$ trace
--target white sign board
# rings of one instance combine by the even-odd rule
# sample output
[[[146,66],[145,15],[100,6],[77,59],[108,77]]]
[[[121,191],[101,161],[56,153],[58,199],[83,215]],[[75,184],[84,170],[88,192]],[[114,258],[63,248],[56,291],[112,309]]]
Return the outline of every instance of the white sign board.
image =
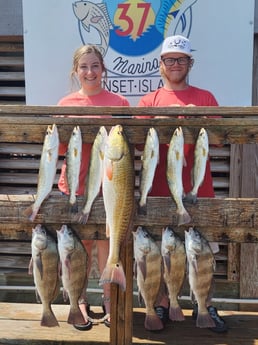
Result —
[[[162,42],[168,35],[181,34],[190,39],[195,63],[190,73],[189,84],[210,90],[216,97],[220,105],[233,106],[244,106],[251,105],[252,93],[252,82],[254,15],[254,0],[250,0],[244,3],[240,0],[159,0],[146,1],[142,0],[109,0],[105,2],[100,0],[83,1],[69,0],[23,0],[23,15],[25,59],[26,101],[28,105],[55,105],[61,97],[72,91],[69,75],[72,67],[73,52],[80,46],[88,43],[98,45],[103,54],[108,72],[108,81],[105,87],[109,90],[125,95],[132,106],[137,105],[139,97],[163,85],[159,73],[159,56]]]

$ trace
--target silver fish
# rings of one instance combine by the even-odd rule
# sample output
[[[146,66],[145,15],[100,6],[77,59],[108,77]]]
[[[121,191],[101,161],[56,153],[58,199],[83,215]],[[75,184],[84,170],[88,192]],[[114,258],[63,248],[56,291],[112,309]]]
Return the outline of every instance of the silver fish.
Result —
[[[52,310],[51,305],[57,297],[60,290],[59,277],[58,272],[59,258],[56,241],[54,239],[40,223],[32,231],[32,236],[31,247],[32,255],[29,267],[29,273],[33,275],[34,281],[36,288],[36,293],[39,300],[42,303],[43,309],[41,321],[41,326],[51,327],[60,326]]]
[[[142,167],[140,177],[140,196],[138,212],[140,214],[146,214],[146,202],[148,193],[151,189],[156,169],[157,165],[159,161],[159,140],[157,132],[154,127],[148,130],[147,137],[145,143],[142,159]]]
[[[161,253],[163,258],[164,266],[164,279],[166,283],[169,295],[170,305],[169,314],[169,318],[173,321],[184,321],[184,316],[180,306],[178,302],[178,297],[182,288],[184,282],[186,270],[186,258],[185,247],[184,243],[178,235],[174,232],[172,228],[166,227],[162,232]]]
[[[81,163],[82,147],[82,140],[81,131],[79,126],[75,126],[73,130],[70,138],[66,155],[66,174],[69,190],[69,200],[70,208],[72,213],[76,213],[78,209],[76,202],[76,192],[78,188],[79,184],[79,179]]]
[[[193,175],[192,173],[193,179],[193,186],[192,190],[188,193],[186,195],[184,199],[186,201],[193,202],[191,203],[196,203],[198,190],[202,183],[204,179],[208,157],[209,149],[209,143],[207,131],[203,128],[200,129],[195,148],[194,156],[194,160]]]
[[[57,128],[54,123],[52,127],[48,126],[44,140],[41,156],[38,178],[37,193],[35,202],[24,211],[24,214],[29,217],[32,222],[35,218],[43,201],[47,198],[51,191],[55,178],[57,165],[59,144],[59,137]]]
[[[61,275],[64,291],[64,297],[65,301],[69,296],[70,306],[70,310],[67,322],[70,324],[84,324],[85,321],[79,307],[78,302],[80,298],[85,299],[85,296],[87,284],[87,278],[88,256],[86,251],[81,241],[77,236],[67,225],[63,225],[60,230],[57,230],[58,250],[61,263]]]
[[[191,221],[191,217],[185,208],[183,204],[183,198],[184,190],[183,192],[182,172],[184,161],[184,138],[182,128],[178,126],[175,130],[172,136],[169,146],[167,157],[167,179],[170,191],[175,202],[177,207],[178,221],[178,225],[189,223]]]
[[[100,50],[103,56],[105,56],[107,50],[109,45],[110,35],[110,28],[112,28],[112,23],[109,16],[106,5],[105,3],[96,4],[92,2],[88,1],[78,1],[73,4],[73,10],[75,15],[82,24],[83,28],[89,33],[91,26],[97,30],[100,36],[101,40],[101,44],[96,44]]]
[[[86,184],[85,191],[86,201],[84,206],[78,218],[79,223],[86,224],[94,201],[99,193],[101,186],[103,174],[104,151],[107,138],[107,132],[104,126],[101,126],[94,141],[91,152],[89,167],[86,180]]]
[[[208,242],[200,232],[196,229],[190,227],[188,231],[185,231],[185,245],[188,264],[189,280],[190,288],[192,293],[196,299],[198,306],[198,313],[196,322],[196,326],[204,328],[207,327],[215,327],[215,324],[209,313],[207,309],[207,303],[210,298],[210,293],[212,284],[213,274],[215,270],[215,260],[211,249]]]
[[[154,331],[155,330],[160,330],[164,328],[164,326],[161,320],[157,315],[154,308],[159,296],[161,286],[162,272],[162,257],[159,248],[146,229],[140,226],[133,232],[135,261],[136,265],[135,270],[139,292],[144,301],[146,309],[146,315],[144,325],[146,329]]]

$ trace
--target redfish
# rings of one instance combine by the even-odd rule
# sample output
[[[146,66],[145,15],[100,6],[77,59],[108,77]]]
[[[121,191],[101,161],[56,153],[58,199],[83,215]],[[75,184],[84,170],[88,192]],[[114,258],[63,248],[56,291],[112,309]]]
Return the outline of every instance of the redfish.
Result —
[[[215,260],[211,249],[208,242],[200,232],[196,229],[190,227],[188,231],[185,231],[185,245],[187,257],[188,264],[189,278],[189,283],[191,292],[194,296],[197,302],[198,306],[198,313],[196,322],[196,326],[204,328],[215,327],[215,324],[209,313],[207,309],[207,302],[209,302],[213,276],[215,269]]]
[[[182,172],[184,161],[184,138],[182,128],[178,126],[175,130],[172,136],[169,146],[167,157],[167,169],[166,173],[167,177],[167,180],[171,194],[176,204],[178,217],[178,225],[189,223],[191,221],[191,217],[185,208],[183,204],[183,196],[184,194],[182,178]]]
[[[69,296],[70,309],[67,322],[70,324],[86,324],[78,304],[80,298],[85,299],[87,283],[87,279],[88,255],[80,239],[67,225],[63,225],[60,230],[57,230],[58,249],[61,265],[61,275],[64,291],[64,300],[66,301]]]
[[[179,296],[185,279],[186,267],[186,258],[185,247],[184,243],[178,235],[174,232],[172,228],[168,227],[162,230],[161,253],[163,258],[164,266],[164,278],[168,291],[170,303],[169,314],[169,318],[173,321],[184,321],[184,316],[180,306],[178,302],[178,296]]]
[[[135,232],[133,232],[134,243],[135,267],[135,274],[140,295],[141,295],[144,301],[146,309],[146,315],[144,325],[146,329],[153,331],[162,330],[164,326],[161,320],[156,313],[154,308],[159,296],[161,290],[162,268],[162,257],[159,248],[146,228],[139,226]]]
[[[36,288],[36,295],[39,301],[42,303],[43,309],[41,321],[41,326],[51,327],[60,326],[55,316],[51,307],[51,303],[56,299],[60,290],[59,276],[58,273],[59,258],[56,241],[40,223],[32,230],[32,236],[31,247],[32,255],[29,267],[29,273],[33,275],[34,281]]]
[[[118,283],[124,291],[126,287],[126,280],[124,271],[120,257],[120,252],[121,244],[125,239],[131,224],[134,208],[134,165],[132,155],[127,138],[121,125],[115,125],[110,131],[107,140],[104,156],[104,170],[102,187],[104,204],[106,215],[106,235],[110,238],[109,255],[107,261],[106,266],[100,279],[100,285],[107,283]]]
[[[24,213],[33,222],[35,218],[43,201],[47,198],[51,191],[55,178],[57,165],[59,144],[59,137],[57,128],[54,123],[52,127],[48,126],[45,136],[41,155],[39,171],[38,175],[38,179],[36,199],[34,203],[25,210]]]

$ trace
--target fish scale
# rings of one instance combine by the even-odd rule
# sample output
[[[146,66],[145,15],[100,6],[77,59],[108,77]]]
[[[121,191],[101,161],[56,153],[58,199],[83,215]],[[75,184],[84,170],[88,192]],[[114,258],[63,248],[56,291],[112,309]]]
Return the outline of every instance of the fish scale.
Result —
[[[36,293],[42,303],[43,309],[41,321],[41,326],[51,327],[60,326],[52,310],[51,305],[58,295],[60,286],[59,282],[58,269],[59,257],[56,242],[43,226],[38,224],[32,231],[32,236],[31,247],[32,255],[29,267],[29,273],[33,275],[34,281],[36,288]]]
[[[108,137],[104,155],[104,165],[103,182],[102,187],[104,204],[106,215],[106,235],[110,238],[109,249],[109,253],[106,265],[99,282],[101,286],[106,283],[115,283],[120,285],[124,291],[126,287],[126,280],[124,271],[120,257],[120,251],[121,245],[125,238],[130,227],[134,209],[134,167],[133,160],[128,141],[121,125],[115,125],[110,131]]]
[[[146,314],[144,324],[145,328],[149,330],[155,331],[163,329],[164,325],[156,313],[154,307],[158,300],[162,295],[161,287],[162,271],[162,259],[160,251],[157,245],[146,228],[139,226],[135,232],[133,232],[135,264],[135,272],[139,293],[142,297],[144,301],[146,309]]]

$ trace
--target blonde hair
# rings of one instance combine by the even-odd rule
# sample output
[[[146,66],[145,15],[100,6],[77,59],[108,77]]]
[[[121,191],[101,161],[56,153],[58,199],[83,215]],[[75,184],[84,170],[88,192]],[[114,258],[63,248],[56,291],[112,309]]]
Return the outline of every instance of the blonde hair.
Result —
[[[84,45],[80,47],[74,52],[73,61],[73,65],[70,75],[72,82],[76,82],[77,86],[78,84],[78,80],[76,76],[77,71],[79,63],[80,58],[84,55],[93,53],[96,55],[100,62],[104,76],[104,80],[106,81],[107,77],[107,70],[105,66],[103,57],[101,53],[98,48],[94,45]]]

